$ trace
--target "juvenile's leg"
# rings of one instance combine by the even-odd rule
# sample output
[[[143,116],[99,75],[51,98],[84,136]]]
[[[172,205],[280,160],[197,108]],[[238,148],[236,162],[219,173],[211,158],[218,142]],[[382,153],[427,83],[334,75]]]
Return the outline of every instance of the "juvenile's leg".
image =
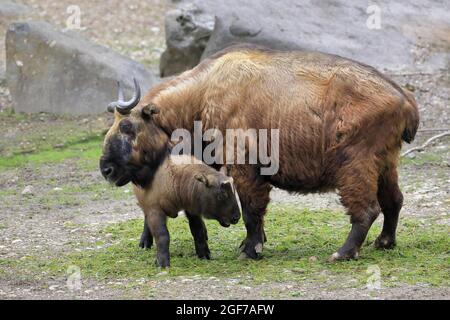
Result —
[[[153,237],[146,221],[146,217],[144,220],[144,226],[143,231],[141,235],[139,246],[141,248],[145,249],[149,249],[152,247],[153,243]]]
[[[396,169],[391,169],[380,176],[378,187],[378,201],[384,216],[383,228],[381,233],[375,241],[375,247],[382,249],[390,249],[394,247],[396,243],[396,230],[400,211],[402,207],[403,200],[403,196],[398,185],[398,178]]]
[[[157,254],[156,265],[163,268],[169,267],[170,263],[170,256],[169,249],[170,239],[169,234],[166,223],[167,219],[166,215],[160,210],[151,210],[146,214],[146,219],[147,223],[152,235],[154,236],[156,244]]]
[[[192,214],[186,211],[186,215],[189,222],[189,225],[194,241],[196,253],[200,259],[210,259],[210,251],[207,242],[208,239],[206,226],[205,226],[204,222],[201,217]]]
[[[348,213],[351,217],[352,228],[343,246],[330,257],[329,261],[354,259],[358,258],[359,251],[363,243],[372,224],[379,214],[380,210],[377,199],[377,187],[378,173],[375,165],[368,160],[359,162],[353,165],[349,165],[345,171],[341,172],[339,184],[339,191],[343,205],[347,208]]]
[[[243,214],[243,218],[247,232],[246,239],[243,240],[240,247],[244,257],[258,259],[263,249],[263,244],[266,240],[264,229],[264,216],[271,196],[269,196],[271,188],[270,184],[263,180],[255,171],[256,169],[250,166],[234,166],[232,170],[232,174],[236,188],[238,192],[242,207]]]

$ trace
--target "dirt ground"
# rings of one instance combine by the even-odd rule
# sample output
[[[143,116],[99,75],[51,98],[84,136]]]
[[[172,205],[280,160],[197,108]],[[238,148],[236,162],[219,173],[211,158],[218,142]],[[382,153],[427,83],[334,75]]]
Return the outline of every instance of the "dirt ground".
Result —
[[[5,259],[24,259],[32,253],[51,258],[75,250],[95,250],[100,248],[95,244],[101,240],[108,242],[108,235],[99,232],[105,225],[141,217],[141,212],[130,195],[127,188],[121,190],[118,196],[111,195],[109,190],[100,190],[100,199],[90,202],[89,186],[106,186],[97,169],[82,169],[76,162],[66,161],[57,165],[41,165],[36,168],[22,168],[0,172],[0,188],[7,192],[2,194],[2,208],[0,212],[0,258]],[[450,299],[450,287],[431,287],[425,284],[387,287],[374,291],[352,287],[351,278],[330,276],[326,282],[308,281],[300,282],[267,282],[255,285],[245,279],[233,278],[226,279],[195,277],[180,277],[162,280],[154,279],[124,279],[102,282],[83,278],[82,291],[71,292],[66,288],[66,277],[54,278],[45,274],[33,274],[12,268],[0,273],[0,298],[13,299],[85,299],[155,298],[164,299],[215,299],[292,298],[292,292],[298,293],[295,298],[308,299]],[[402,216],[412,216],[425,223],[440,223],[450,225],[449,166],[446,161],[431,164],[402,166],[400,174],[405,200]],[[340,209],[337,196],[333,194],[298,196],[290,195],[280,190],[273,190],[272,201],[281,204],[293,204],[299,208],[318,209]],[[43,194],[57,194],[58,185],[63,188],[81,186],[68,201],[56,199],[51,203],[46,203]],[[448,160],[448,140],[431,148],[428,152],[438,152],[445,147]],[[34,195],[21,195],[25,185],[34,187]],[[150,287],[155,294],[149,297],[145,287]],[[139,284],[130,288],[130,282]]]
[[[21,260],[32,254],[50,258],[75,250],[97,250],[99,240],[108,242],[108,234],[98,232],[106,225],[141,217],[141,213],[131,196],[129,188],[115,189],[108,187],[95,166],[69,159],[55,164],[40,163],[0,171],[0,259]],[[115,279],[111,281],[99,281],[83,277],[81,290],[72,292],[66,287],[67,277],[56,277],[46,274],[36,274],[0,265],[0,299],[138,299],[143,298],[174,299],[259,299],[276,298],[304,299],[450,299],[450,288],[420,284],[405,284],[373,290],[353,286],[347,277],[330,276],[326,281],[281,282],[269,281],[262,284],[254,284],[241,278],[206,278],[199,276],[164,279]],[[164,0],[114,2],[115,6],[98,1],[76,0],[82,11],[82,32],[89,38],[113,48],[153,68],[164,46],[163,13],[166,9]],[[450,138],[446,137],[420,153],[415,153],[404,158],[400,170],[400,183],[406,199],[401,216],[410,216],[426,224],[441,224],[450,226]],[[439,131],[428,131],[450,127],[450,70],[436,74],[397,74],[391,75],[398,83],[413,90],[419,105],[422,119],[420,131],[413,145],[405,145],[404,149],[420,144]],[[0,143],[0,154],[3,158],[16,146],[25,150],[35,142],[30,136],[60,128],[88,127],[95,132],[100,132],[108,126],[108,115],[102,115],[94,119],[81,117],[57,119],[49,115],[34,115],[12,123],[0,117],[3,134]],[[298,208],[343,210],[335,194],[292,195],[280,190],[274,190],[271,196],[274,204],[293,204]],[[67,16],[66,9],[73,2],[68,0],[51,3],[41,0],[26,0],[22,2],[33,8],[34,12],[25,18],[44,19],[63,27]],[[5,113],[11,103],[6,86],[3,82],[0,86],[0,111]],[[3,38],[8,21],[0,21],[0,33]],[[3,49],[1,45],[0,66],[4,63]],[[142,289],[152,287],[152,295]],[[31,186],[31,193],[24,192],[27,186]],[[53,201],[43,195],[52,195]],[[130,16],[123,12],[135,12]],[[125,6],[130,10],[121,10]],[[64,193],[69,189],[70,195]]]

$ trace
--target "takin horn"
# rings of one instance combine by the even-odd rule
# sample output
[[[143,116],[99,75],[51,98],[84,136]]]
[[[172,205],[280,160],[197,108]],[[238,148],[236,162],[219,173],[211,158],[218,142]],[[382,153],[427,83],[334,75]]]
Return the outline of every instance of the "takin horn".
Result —
[[[124,99],[124,95],[122,86],[119,80],[117,83],[118,83],[118,100],[110,103],[108,106],[107,110],[110,112],[114,112],[114,110],[116,110],[120,113],[124,115],[127,114],[139,103],[141,95],[140,87],[138,81],[134,78],[133,78],[135,90],[132,98],[128,101],[123,101]]]

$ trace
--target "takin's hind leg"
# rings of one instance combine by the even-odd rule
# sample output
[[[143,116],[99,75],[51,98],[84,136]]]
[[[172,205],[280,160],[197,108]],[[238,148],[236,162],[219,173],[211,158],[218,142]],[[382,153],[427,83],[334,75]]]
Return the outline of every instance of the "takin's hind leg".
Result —
[[[336,252],[330,257],[329,261],[344,260],[357,259],[359,256],[359,251],[363,243],[372,224],[375,220],[378,215],[380,210],[378,205],[376,205],[367,208],[362,214],[360,212],[361,217],[356,220],[352,219],[352,227],[350,232],[343,246]]]
[[[194,239],[195,248],[197,256],[201,259],[205,259],[210,260],[210,251],[207,243],[208,239],[207,230],[204,222],[201,217],[192,214],[186,211],[186,216],[189,222],[189,226],[191,231],[191,233]]]
[[[402,207],[403,200],[403,196],[398,185],[398,177],[396,169],[390,169],[380,176],[378,184],[378,201],[384,216],[383,228],[381,233],[375,241],[375,246],[380,249],[390,249],[394,247],[396,243],[396,230],[400,211]]]
[[[352,228],[343,246],[330,257],[329,261],[342,260],[357,259],[359,255],[359,251],[363,243],[372,224],[379,214],[380,208],[377,199],[377,179],[378,175],[372,167],[359,168],[353,167],[342,175],[343,179],[340,183],[339,191],[342,204],[346,207],[351,218]],[[368,162],[359,162],[367,165]]]

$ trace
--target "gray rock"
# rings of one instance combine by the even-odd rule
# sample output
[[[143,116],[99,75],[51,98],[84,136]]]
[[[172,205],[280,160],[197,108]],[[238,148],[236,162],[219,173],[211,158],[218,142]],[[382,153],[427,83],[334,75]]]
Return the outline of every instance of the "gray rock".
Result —
[[[32,195],[34,194],[34,190],[33,186],[29,185],[28,185],[22,190],[21,195],[28,196],[28,195]]]
[[[63,33],[58,31],[49,24],[44,22],[29,22],[27,23],[15,23],[9,26],[6,38],[6,73],[8,85],[13,99],[13,108],[18,111],[31,112],[38,112],[42,111],[61,114],[91,114],[104,112],[108,103],[117,99],[117,80],[121,80],[130,91],[132,87],[132,78],[136,77],[140,83],[142,90],[146,90],[157,82],[159,79],[138,63],[127,58],[105,47],[91,43],[77,34],[71,32]]]
[[[2,66],[0,66],[0,87],[6,85],[6,73]]]
[[[5,17],[9,18],[14,17],[18,17],[29,13],[33,10],[27,6],[10,0],[0,0],[0,17]]]
[[[432,72],[439,69],[445,69],[450,58],[450,20],[448,16],[450,2],[443,0],[436,1],[432,0],[392,1],[382,0],[374,2],[378,7],[370,7],[368,2],[350,2],[342,0],[309,1],[305,0],[283,0],[279,1],[265,0],[232,0],[226,1],[212,0],[186,0],[177,6],[185,5],[189,1],[193,3],[199,11],[216,17],[213,31],[202,55],[203,59],[233,43],[245,42],[258,44],[277,49],[297,49],[314,50],[341,55],[373,66],[383,71],[411,71]],[[379,15],[380,29],[374,28],[373,18]]]
[[[163,52],[160,62],[160,76],[170,76],[192,68],[198,64],[214,27],[214,16],[205,13],[192,4],[188,4],[181,3],[178,8],[170,11],[165,15],[165,23],[166,41],[167,49]]]

